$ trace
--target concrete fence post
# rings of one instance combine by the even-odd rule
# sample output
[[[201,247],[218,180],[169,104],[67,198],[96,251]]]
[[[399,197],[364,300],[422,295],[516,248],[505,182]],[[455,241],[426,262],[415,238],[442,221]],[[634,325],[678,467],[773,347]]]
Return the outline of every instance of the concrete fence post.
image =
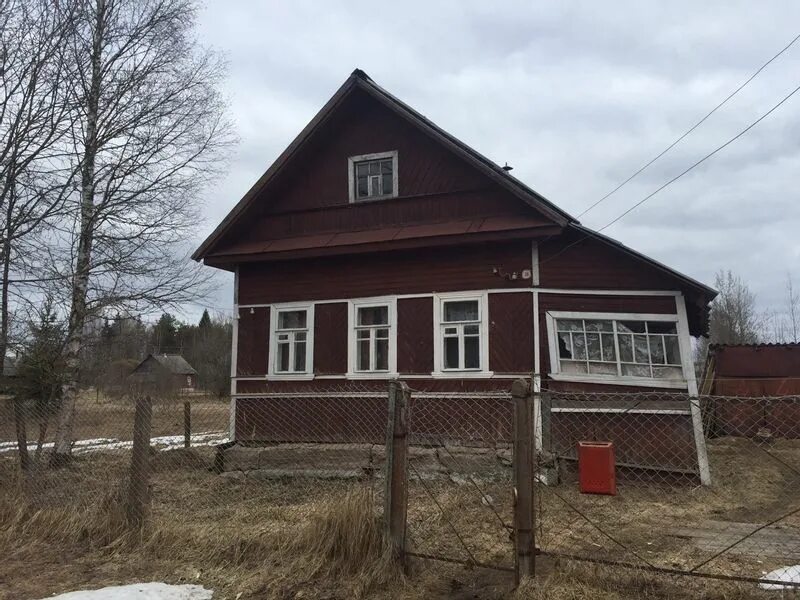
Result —
[[[134,420],[133,443],[131,460],[129,486],[126,510],[127,522],[133,528],[140,528],[145,522],[149,506],[149,478],[150,456],[149,458],[152,418],[152,401],[150,395],[137,396]]]
[[[393,555],[401,564],[405,565],[405,549],[407,517],[408,466],[408,407],[411,393],[405,382],[391,381],[389,385],[388,398],[388,414],[386,440],[386,464],[384,520],[384,537]]]
[[[518,586],[524,577],[533,577],[535,572],[534,506],[534,439],[533,406],[530,382],[520,378],[512,384],[512,396],[514,407],[514,495],[515,582]]]

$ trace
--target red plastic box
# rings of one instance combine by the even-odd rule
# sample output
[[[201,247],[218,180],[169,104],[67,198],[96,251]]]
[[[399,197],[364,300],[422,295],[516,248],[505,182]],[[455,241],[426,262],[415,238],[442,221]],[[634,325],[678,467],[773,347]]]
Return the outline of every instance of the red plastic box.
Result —
[[[616,481],[614,445],[610,442],[587,442],[583,441],[578,443],[579,483],[581,493],[616,495]]]

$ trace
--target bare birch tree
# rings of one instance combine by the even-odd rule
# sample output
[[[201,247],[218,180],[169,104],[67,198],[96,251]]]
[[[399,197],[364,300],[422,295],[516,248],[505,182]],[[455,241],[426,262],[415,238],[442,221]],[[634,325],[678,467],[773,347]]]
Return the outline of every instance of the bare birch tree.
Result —
[[[222,153],[233,142],[218,85],[224,73],[223,63],[215,53],[200,46],[193,38],[197,7],[191,0],[77,0],[80,11],[69,50],[71,66],[69,96],[73,119],[71,145],[80,170],[79,192],[70,197],[71,222],[62,232],[62,244],[67,250],[61,262],[56,262],[54,278],[65,277],[69,282],[69,312],[65,360],[67,370],[52,462],[57,465],[69,460],[85,323],[88,317],[110,307],[137,309],[169,305],[193,299],[203,293],[204,276],[188,261],[186,244],[198,222],[202,188],[219,168]]]
[[[720,293],[712,304],[710,319],[709,335],[711,343],[728,344],[740,344],[755,343],[759,341],[762,331],[762,324],[756,309],[755,296],[741,278],[730,271],[721,271],[716,274],[715,286]]]
[[[11,296],[25,297],[11,277],[24,277],[36,241],[53,219],[59,215],[63,207],[65,184],[70,182],[72,172],[60,146],[67,131],[68,104],[64,101],[64,54],[66,37],[71,34],[72,14],[69,8],[60,11],[48,0],[0,0],[0,359],[6,355],[9,342],[9,320]],[[21,469],[25,470],[29,464],[22,398],[16,398],[14,411]]]

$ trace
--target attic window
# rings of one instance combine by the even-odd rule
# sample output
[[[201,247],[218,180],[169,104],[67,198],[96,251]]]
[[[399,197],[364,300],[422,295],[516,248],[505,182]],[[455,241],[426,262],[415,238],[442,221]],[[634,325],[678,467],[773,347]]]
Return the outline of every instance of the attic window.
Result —
[[[354,156],[348,158],[349,194],[350,203],[396,197],[398,193],[398,173],[397,169],[398,157],[397,151]]]

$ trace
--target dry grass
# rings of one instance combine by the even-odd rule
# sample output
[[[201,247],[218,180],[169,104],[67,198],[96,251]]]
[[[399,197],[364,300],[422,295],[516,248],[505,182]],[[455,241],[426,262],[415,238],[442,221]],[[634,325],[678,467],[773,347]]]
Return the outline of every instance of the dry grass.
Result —
[[[758,593],[752,584],[737,585],[685,578],[680,579],[572,563],[549,565],[542,560],[536,587],[528,583],[514,594],[510,574],[416,560],[408,577],[396,572],[382,552],[379,483],[320,482],[315,480],[282,482],[227,478],[210,473],[211,448],[162,452],[152,455],[152,516],[141,535],[126,534],[120,491],[125,489],[128,454],[102,453],[78,456],[70,467],[56,471],[45,469],[21,480],[12,454],[0,459],[0,598],[38,598],[72,589],[147,580],[199,582],[215,590],[218,599],[314,599],[375,598],[414,600],[447,598],[480,599],[707,598],[776,597]],[[785,471],[729,440],[711,445],[719,485],[713,490],[672,491],[624,488],[618,498],[582,497],[568,484],[556,491],[606,525],[621,539],[635,545],[651,559],[679,563],[697,558],[688,544],[647,544],[665,538],[665,526],[699,518],[759,519],[787,507],[796,483]],[[428,481],[438,506],[419,483],[411,483],[409,512],[410,539],[416,550],[464,558],[464,552],[449,526],[454,525],[479,561],[511,565],[510,540],[491,510],[472,486]],[[614,558],[614,546],[564,513],[551,517],[551,536],[562,541],[601,545],[592,551],[605,558]],[[502,520],[511,523],[510,484],[502,481],[482,484]],[[785,460],[796,460],[795,448],[778,448]],[[744,570],[733,560],[719,568]]]

